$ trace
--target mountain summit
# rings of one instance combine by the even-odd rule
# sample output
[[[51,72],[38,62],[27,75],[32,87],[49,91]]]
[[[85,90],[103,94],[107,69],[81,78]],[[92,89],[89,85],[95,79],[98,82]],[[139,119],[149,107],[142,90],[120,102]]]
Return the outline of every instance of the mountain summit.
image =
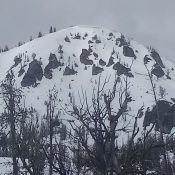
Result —
[[[54,87],[59,91],[59,102],[63,108],[75,103],[79,103],[81,94],[82,91],[86,92],[89,101],[91,98],[95,87],[98,84],[99,76],[102,84],[108,78],[104,92],[112,88],[114,80],[117,76],[117,80],[120,84],[118,91],[125,86],[126,80],[128,85],[128,93],[132,98],[129,108],[132,115],[135,115],[142,105],[145,113],[147,109],[151,110],[155,104],[149,75],[151,75],[153,82],[154,83],[158,101],[165,102],[170,102],[170,106],[173,106],[174,102],[173,100],[175,96],[174,90],[175,84],[175,77],[174,64],[160,56],[156,50],[151,47],[147,48],[135,41],[129,39],[120,33],[118,32],[106,29],[94,27],[80,26],[73,27],[58,31],[33,40],[21,46],[12,49],[6,52],[0,54],[0,81],[4,80],[9,71],[13,69],[17,86],[22,87],[23,90],[26,97],[26,105],[35,107],[39,113],[43,113],[44,102],[47,98],[48,91]],[[174,124],[169,129],[165,129],[167,133],[170,132]],[[114,107],[119,108],[119,104],[117,101]],[[143,125],[143,119],[140,119],[140,125]],[[148,126],[150,121],[147,121]]]
[[[121,33],[102,28],[82,26],[76,26],[46,35],[39,34],[38,38],[20,46],[0,54],[0,123],[2,132],[0,134],[0,161],[2,165],[0,171],[4,174],[12,172],[17,175],[19,170],[34,174],[54,174],[97,174],[101,175],[108,174],[136,174],[173,174],[174,168],[174,158],[175,96],[174,90],[175,84],[175,65],[166,59],[162,58],[154,48],[147,48],[135,41],[127,38]],[[14,162],[7,166],[7,162]]]

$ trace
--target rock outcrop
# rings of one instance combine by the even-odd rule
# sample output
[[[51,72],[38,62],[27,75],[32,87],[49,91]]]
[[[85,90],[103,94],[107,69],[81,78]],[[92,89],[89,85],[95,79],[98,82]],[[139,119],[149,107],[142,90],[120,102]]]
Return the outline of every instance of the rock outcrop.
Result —
[[[41,66],[37,60],[33,60],[29,65],[29,67],[26,74],[24,76],[21,82],[21,86],[25,87],[32,86],[36,86],[36,82],[39,81],[41,81],[43,76],[43,71]]]
[[[82,52],[80,56],[80,62],[86,65],[92,65],[93,63],[93,61],[89,59],[90,54],[91,55],[90,51],[86,49],[82,49]]]

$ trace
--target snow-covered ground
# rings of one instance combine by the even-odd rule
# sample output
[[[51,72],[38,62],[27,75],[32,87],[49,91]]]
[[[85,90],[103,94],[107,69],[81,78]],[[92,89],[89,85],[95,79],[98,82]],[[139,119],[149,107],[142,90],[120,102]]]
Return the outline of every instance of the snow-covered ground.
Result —
[[[112,55],[114,63],[120,62],[123,65],[129,68],[131,67],[131,73],[135,76],[127,79],[130,86],[129,91],[133,99],[132,103],[130,103],[132,115],[136,115],[138,109],[143,105],[145,109],[146,109],[154,104],[154,99],[151,90],[151,85],[147,75],[147,71],[144,65],[144,58],[146,54],[151,60],[147,65],[150,71],[156,62],[150,55],[150,51],[146,47],[135,41],[126,39],[130,44],[130,46],[134,52],[136,59],[132,57],[124,56],[123,51],[123,46],[119,47],[120,42],[116,44],[116,40],[121,37],[121,33],[105,29],[93,27],[81,26],[77,26],[59,31],[55,33],[49,34],[41,38],[37,38],[19,47],[13,48],[12,50],[0,54],[0,80],[4,79],[7,73],[14,64],[14,58],[17,57],[21,58],[22,60],[13,70],[16,76],[16,82],[18,86],[22,86],[20,84],[29,67],[29,64],[35,59],[42,62],[41,68],[44,70],[49,61],[49,57],[50,53],[55,54],[58,60],[61,60],[64,64],[64,66],[52,70],[53,77],[52,79],[48,79],[43,76],[42,80],[36,82],[38,83],[37,87],[27,87],[23,88],[24,93],[26,96],[26,106],[32,106],[37,109],[41,115],[45,112],[44,102],[47,98],[48,91],[55,86],[59,93],[59,100],[62,107],[66,107],[70,102],[69,93],[73,97],[76,104],[79,104],[79,92],[81,96],[82,88],[88,94],[88,98],[91,99],[94,87],[97,83],[100,75],[101,77],[102,83],[106,77],[111,77],[106,89],[112,88],[115,72],[113,69],[113,65],[108,67],[99,65],[99,60],[101,59],[107,63],[109,62],[109,59]],[[154,77],[158,94],[159,86],[161,86],[166,89],[167,93],[165,98],[170,101],[170,98],[175,97],[174,89],[175,85],[175,72],[174,70],[175,66],[168,60],[161,58],[165,67],[164,69],[165,75],[168,70],[170,73],[171,80],[164,76],[158,79]],[[93,60],[93,64],[104,69],[101,74],[96,75],[92,75],[92,65],[87,65],[85,71],[85,65],[80,62],[80,57],[83,48],[89,50],[89,46],[92,50],[91,54],[88,59]],[[73,68],[78,72],[74,75],[70,75],[64,76],[63,73],[66,66]],[[24,67],[25,72],[18,78],[18,73],[21,67]],[[60,59],[60,53],[58,53],[58,47],[62,44],[62,59]],[[65,41],[66,36],[69,38],[70,42]],[[94,57],[94,53],[98,54],[98,58]],[[96,43],[95,36],[100,42]],[[122,81],[126,76],[121,75]],[[142,125],[143,120],[141,120],[139,125]],[[37,54],[34,59],[33,53]],[[76,36],[81,36],[77,40]],[[119,107],[117,103],[115,107]]]
[[[7,175],[11,173],[12,171],[12,159],[10,158],[4,157],[0,157],[0,175]]]
[[[42,63],[41,67],[43,71],[48,64],[50,53],[55,54],[58,60],[64,63],[64,66],[52,69],[53,79],[48,79],[43,76],[41,81],[37,81],[38,85],[35,87],[30,86],[28,87],[23,87],[24,94],[26,95],[26,106],[33,106],[41,115],[45,113],[45,109],[44,102],[47,98],[48,91],[55,86],[59,93],[59,100],[60,110],[72,104],[69,94],[73,97],[75,104],[79,104],[79,94],[82,95],[82,88],[88,95],[89,104],[90,103],[94,87],[96,86],[100,75],[101,76],[102,84],[107,76],[111,78],[106,86],[105,91],[112,89],[115,76],[115,71],[112,66],[118,62],[128,68],[130,68],[133,76],[128,78],[129,90],[133,100],[130,104],[130,115],[136,115],[139,108],[143,105],[145,110],[154,104],[154,100],[151,89],[151,85],[147,75],[148,73],[144,64],[144,59],[146,55],[150,58],[150,62],[147,65],[150,72],[157,61],[152,57],[149,49],[135,41],[126,39],[129,43],[129,47],[133,50],[135,57],[125,56],[123,52],[124,46],[120,46],[120,42],[115,41],[121,38],[121,33],[106,29],[94,27],[80,26],[76,26],[46,35],[41,38],[37,38],[19,47],[14,48],[7,52],[0,53],[0,80],[4,79],[7,73],[14,64],[14,58],[17,57],[21,58],[22,60],[18,65],[13,68],[14,74],[15,72],[17,86],[21,86],[21,82],[23,79],[29,68],[29,64],[35,59]],[[159,94],[159,87],[161,86],[166,89],[167,94],[164,98],[169,101],[175,97],[175,67],[173,63],[161,57],[164,67],[161,69],[164,71],[165,75],[158,79],[155,75],[153,78],[156,83],[157,94]],[[80,60],[80,56],[82,53],[82,48],[87,50],[91,47],[91,52],[88,58],[93,61],[93,65],[87,65],[85,66]],[[100,74],[96,75],[92,75],[92,68],[94,65],[104,69]],[[67,66],[78,72],[74,75],[63,75],[66,67]],[[114,64],[110,66],[107,66],[110,57],[113,57]],[[22,66],[25,72],[18,78],[18,73]],[[62,56],[58,51],[58,47],[62,44]],[[114,105],[117,110],[119,107],[119,103],[117,100]],[[99,61],[101,59],[107,64],[105,65],[100,65]],[[121,75],[121,80],[124,82],[127,76]],[[143,117],[139,121],[139,125],[143,126]],[[170,80],[166,76],[167,72],[169,72]],[[67,36],[70,42],[64,41]],[[63,110],[64,119],[67,117]],[[117,126],[120,128],[123,124],[121,120],[121,125]],[[118,90],[121,88],[121,86],[117,86]],[[123,142],[122,137],[119,142]],[[132,120],[131,116],[128,121]],[[34,57],[34,52],[36,56]],[[122,86],[124,88],[124,83]]]
[[[129,90],[134,101],[131,103],[133,115],[143,104],[147,109],[147,106],[151,106],[154,102],[153,95],[152,97],[150,82],[148,78],[146,69],[143,63],[145,55],[147,55],[151,58],[149,50],[142,45],[132,40],[130,41],[130,46],[133,50],[136,58],[124,56],[123,51],[123,46],[119,48],[119,44],[116,44],[116,39],[121,38],[121,33],[105,29],[93,27],[81,26],[77,26],[59,31],[55,33],[49,34],[41,38],[37,38],[21,46],[0,54],[0,80],[4,79],[7,73],[14,64],[14,57],[19,57],[23,60],[12,70],[15,72],[17,85],[19,86],[33,59],[33,53],[37,54],[36,55],[35,59],[40,60],[42,63],[41,67],[44,70],[49,61],[49,57],[50,53],[54,53],[59,61],[60,59],[60,53],[58,53],[58,49],[59,45],[62,45],[63,54],[62,62],[64,62],[64,66],[52,70],[53,77],[52,79],[48,79],[43,76],[42,81],[37,81],[38,84],[36,88],[31,87],[23,88],[24,93],[26,96],[26,105],[35,107],[40,113],[45,112],[43,103],[47,98],[48,91],[54,87],[55,85],[59,92],[59,98],[63,106],[71,102],[68,96],[70,93],[76,98],[74,99],[78,104],[79,99],[78,94],[83,89],[87,92],[89,97],[91,98],[93,87],[97,84],[99,76],[100,75],[103,83],[106,76],[112,76],[107,86],[111,88],[113,83],[115,72],[112,67],[113,65],[109,67],[99,65],[99,60],[101,59],[107,63],[112,55],[114,63],[119,62],[129,68],[131,67],[131,73],[135,76],[127,79],[130,85]],[[165,98],[169,101],[171,97],[175,97],[174,89],[175,85],[175,76],[174,65],[168,60],[161,58],[165,67],[164,69],[165,75],[168,70],[170,73],[171,80],[166,78],[166,76],[161,77],[158,81],[155,76],[154,78],[156,82],[157,91],[159,91],[159,86],[165,88],[168,93]],[[92,65],[87,65],[85,71],[85,65],[80,62],[80,56],[82,52],[82,49],[89,49],[90,46],[92,50],[89,60],[93,60],[93,64],[104,69],[101,74],[95,75],[92,75]],[[74,75],[64,76],[63,74],[66,66],[73,68],[78,72]],[[150,71],[155,63],[156,63],[153,57],[148,64]],[[18,77],[18,73],[21,67],[24,67],[25,72],[22,76]],[[97,36],[100,43],[95,42],[94,36]],[[80,39],[73,39],[78,35],[80,35]],[[66,36],[69,38],[70,42],[65,41]],[[98,54],[98,58],[95,58],[94,53]],[[121,76],[123,80],[126,76]],[[75,66],[76,63],[79,67]]]

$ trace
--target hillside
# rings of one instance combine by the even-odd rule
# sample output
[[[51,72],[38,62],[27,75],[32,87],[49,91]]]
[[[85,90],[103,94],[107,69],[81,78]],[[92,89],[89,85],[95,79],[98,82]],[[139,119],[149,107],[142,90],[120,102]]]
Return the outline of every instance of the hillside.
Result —
[[[143,106],[144,115],[152,110],[153,117],[155,113],[155,101],[149,77],[149,73],[152,77],[152,80],[155,85],[155,90],[158,102],[162,110],[161,113],[166,113],[166,117],[161,116],[161,122],[163,133],[173,133],[175,109],[174,111],[175,93],[174,89],[175,85],[175,65],[167,59],[160,56],[157,51],[152,48],[148,48],[137,42],[126,37],[118,32],[106,29],[93,27],[81,26],[77,26],[66,29],[37,38],[19,47],[14,48],[6,52],[0,54],[0,80],[3,81],[10,70],[13,70],[17,86],[22,88],[23,92],[26,97],[26,106],[35,108],[40,116],[46,113],[46,109],[44,103],[48,96],[48,92],[55,87],[58,91],[58,107],[64,120],[70,117],[65,113],[65,109],[70,110],[73,105],[80,105],[85,93],[90,106],[92,103],[93,92],[97,90],[97,86],[100,78],[100,87],[103,87],[103,83],[107,80],[102,93],[107,94],[110,90],[112,91],[115,78],[118,81],[116,89],[116,100],[111,104],[116,112],[120,107],[119,95],[122,91],[126,90],[131,99],[127,106],[129,114],[119,120],[118,130],[127,123],[128,128],[132,128],[134,122],[134,118],[137,114],[138,110]],[[154,121],[147,116],[147,120],[142,117],[138,118],[138,124],[140,128],[140,134],[144,127],[149,125]],[[118,144],[121,145],[127,138],[125,132],[121,131],[118,137]],[[1,102],[0,111],[3,111],[3,102]]]
[[[10,69],[14,71],[18,86],[22,86],[26,96],[26,104],[34,107],[43,111],[42,107],[48,90],[53,88],[54,84],[56,86],[59,92],[59,98],[62,103],[69,103],[70,100],[68,95],[71,93],[77,100],[77,92],[83,88],[87,93],[92,94],[93,87],[98,80],[99,75],[103,76],[102,81],[103,82],[106,76],[111,76],[109,84],[113,82],[115,73],[123,78],[127,77],[130,84],[130,91],[133,101],[131,105],[134,114],[140,107],[140,105],[144,105],[145,109],[152,106],[154,104],[154,100],[151,91],[150,81],[147,77],[148,73],[144,64],[144,60],[149,60],[147,66],[153,73],[156,84],[157,93],[159,93],[159,88],[160,86],[166,89],[167,95],[164,97],[169,101],[174,97],[175,73],[174,69],[175,67],[170,61],[159,56],[158,52],[153,52],[142,45],[132,40],[127,39],[120,33],[110,30],[92,27],[81,26],[77,26],[56,32],[34,40],[21,46],[0,54],[0,68],[1,72],[0,76],[0,80],[3,80]]]

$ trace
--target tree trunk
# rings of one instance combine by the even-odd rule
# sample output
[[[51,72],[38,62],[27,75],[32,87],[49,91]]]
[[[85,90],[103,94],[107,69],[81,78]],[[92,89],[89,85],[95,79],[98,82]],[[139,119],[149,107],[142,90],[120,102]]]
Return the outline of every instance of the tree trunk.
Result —
[[[11,86],[10,88],[10,92],[9,107],[10,123],[10,129],[11,139],[12,153],[13,169],[13,175],[18,175],[18,170],[17,159],[16,150],[17,152],[16,145],[16,135],[15,120],[15,104],[13,91]]]
[[[49,171],[49,175],[52,175],[53,173],[53,147],[52,138],[53,132],[51,131],[53,131],[51,128],[50,135],[50,165],[49,163],[50,166]]]
[[[49,106],[50,109],[49,110],[50,115],[49,113],[50,123],[50,127],[49,125],[50,129],[49,127],[50,131],[50,159],[49,162],[50,160],[49,167],[49,175],[52,175],[53,173],[53,141],[52,143],[53,135],[53,119],[51,107],[51,103]]]
[[[111,116],[110,123],[110,160],[108,168],[109,173],[107,172],[108,175],[113,175],[114,172],[117,175],[119,174],[120,170],[117,158],[116,159],[115,146],[115,140],[116,136],[115,133],[116,124],[117,126],[115,119],[114,121],[113,116]]]
[[[18,167],[17,162],[16,147],[16,138],[15,127],[15,123],[14,118],[15,117],[11,116],[11,139],[12,149],[12,153],[13,167],[13,175],[18,175]]]

